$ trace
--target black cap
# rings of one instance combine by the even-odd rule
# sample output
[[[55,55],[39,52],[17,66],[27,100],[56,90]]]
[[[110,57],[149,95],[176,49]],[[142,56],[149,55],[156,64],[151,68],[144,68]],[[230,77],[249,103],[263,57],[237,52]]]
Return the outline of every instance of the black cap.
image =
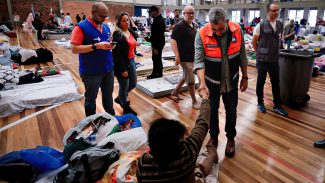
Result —
[[[150,13],[156,11],[158,12],[158,7],[154,6],[151,6],[148,11]]]

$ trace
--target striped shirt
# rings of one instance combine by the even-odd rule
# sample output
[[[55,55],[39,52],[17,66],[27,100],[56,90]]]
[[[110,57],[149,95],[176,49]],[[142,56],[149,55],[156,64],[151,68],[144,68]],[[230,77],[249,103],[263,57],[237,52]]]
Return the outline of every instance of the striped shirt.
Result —
[[[209,100],[203,100],[201,105],[200,114],[197,119],[195,127],[193,128],[190,136],[186,138],[181,142],[182,148],[179,158],[175,161],[164,166],[162,166],[156,163],[152,155],[147,153],[143,154],[138,163],[137,170],[137,178],[139,183],[190,183],[195,181],[194,175],[194,171],[196,164],[197,157],[207,133],[209,128],[210,106]]]

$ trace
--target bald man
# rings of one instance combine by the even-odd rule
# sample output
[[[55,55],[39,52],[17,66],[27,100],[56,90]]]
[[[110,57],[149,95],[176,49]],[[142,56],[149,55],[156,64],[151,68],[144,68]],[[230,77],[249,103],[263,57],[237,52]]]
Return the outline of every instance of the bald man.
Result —
[[[193,70],[194,58],[194,42],[197,31],[196,27],[193,23],[195,16],[195,9],[191,6],[185,6],[183,11],[184,17],[180,22],[175,25],[171,37],[171,41],[172,49],[175,54],[176,61],[175,66],[180,64],[183,69],[183,77],[179,81],[175,89],[171,92],[171,97],[178,100],[180,99],[178,93],[181,88],[186,81],[192,101],[192,108],[199,109],[200,105],[197,101],[195,94],[195,82]]]
[[[85,112],[87,117],[96,113],[96,100],[99,88],[101,88],[103,106],[106,112],[112,115],[115,115],[112,96],[114,86],[113,59],[111,50],[115,48],[114,44],[109,44],[111,35],[109,27],[103,23],[108,16],[108,8],[103,2],[95,2],[92,7],[92,14],[91,18],[86,19],[78,23],[72,32],[71,41],[71,48],[73,53],[79,53],[79,69],[80,75],[85,87]]]

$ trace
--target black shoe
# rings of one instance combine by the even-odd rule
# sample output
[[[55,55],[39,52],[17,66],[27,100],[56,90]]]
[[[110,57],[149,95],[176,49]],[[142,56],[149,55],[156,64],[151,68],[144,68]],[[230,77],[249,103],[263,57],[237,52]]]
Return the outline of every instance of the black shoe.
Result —
[[[123,105],[123,114],[130,114],[130,113],[135,115],[136,117],[137,115],[137,114],[129,105],[125,105],[124,107]]]
[[[158,75],[156,74],[152,74],[148,76],[147,75],[147,79],[151,79],[158,78]]]
[[[315,140],[314,147],[321,148],[325,148],[325,139],[316,141]]]
[[[134,53],[137,55],[135,56],[142,57],[144,56],[139,52]]]
[[[119,99],[119,97],[116,97],[114,100],[114,102],[120,105],[121,105],[121,103]],[[130,101],[127,101],[127,105],[131,104],[130,103]]]

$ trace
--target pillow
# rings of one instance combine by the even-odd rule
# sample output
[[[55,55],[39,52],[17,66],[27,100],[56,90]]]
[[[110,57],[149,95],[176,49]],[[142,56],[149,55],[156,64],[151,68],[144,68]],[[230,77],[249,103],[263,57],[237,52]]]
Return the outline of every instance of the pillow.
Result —
[[[14,70],[10,67],[9,67],[4,66],[0,67],[0,81],[3,83],[17,83],[15,84],[19,83],[19,74]]]

